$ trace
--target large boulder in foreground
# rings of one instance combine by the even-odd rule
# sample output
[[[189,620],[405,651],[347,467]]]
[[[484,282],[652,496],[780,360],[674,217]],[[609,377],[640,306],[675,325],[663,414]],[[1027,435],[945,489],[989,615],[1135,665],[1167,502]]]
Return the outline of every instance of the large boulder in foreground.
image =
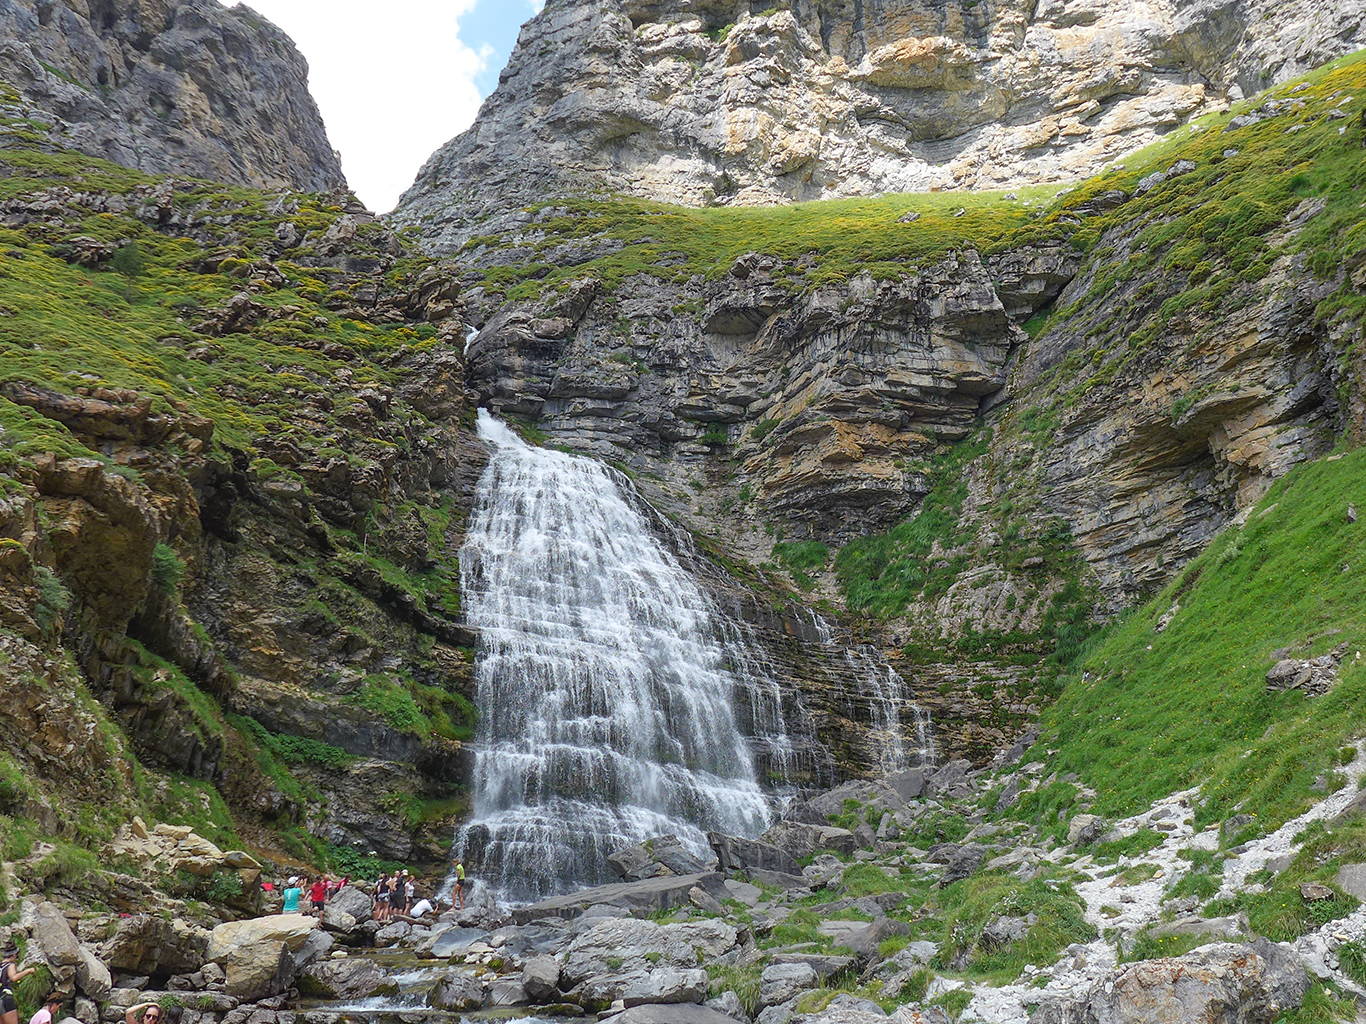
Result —
[[[283,993],[293,981],[295,968],[293,958],[285,942],[276,940],[268,940],[237,949],[226,958],[224,992],[243,1002],[250,1002]]]
[[[645,973],[656,967],[694,968],[700,963],[711,963],[738,945],[740,933],[726,922],[712,919],[665,925],[631,918],[606,919],[574,938],[566,952],[559,981],[561,989],[570,987],[592,977],[636,972]]]
[[[1189,1021],[1204,1024],[1273,1024],[1285,1011],[1298,1007],[1311,984],[1302,966],[1290,953],[1263,937],[1250,944],[1216,943],[1199,948],[1181,957],[1142,961],[1124,966],[1099,979],[1085,996],[1044,1002],[1030,1018],[1031,1024],[1169,1024]]]
[[[316,919],[302,914],[280,914],[222,924],[213,929],[208,947],[208,959],[218,962],[237,955],[252,947],[275,942],[284,943],[291,952],[299,950],[321,923]]]
[[[394,984],[390,975],[371,960],[359,957],[350,957],[343,959],[322,959],[310,965],[298,979],[298,987],[303,995],[315,998],[342,1000],[365,998],[378,994]]]

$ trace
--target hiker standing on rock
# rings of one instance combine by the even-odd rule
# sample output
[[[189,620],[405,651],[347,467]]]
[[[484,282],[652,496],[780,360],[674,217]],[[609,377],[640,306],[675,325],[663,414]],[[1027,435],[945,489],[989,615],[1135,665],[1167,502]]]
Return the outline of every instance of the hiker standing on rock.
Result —
[[[35,973],[37,967],[30,967],[20,971],[17,966],[18,948],[14,941],[10,940],[5,947],[3,953],[4,960],[0,965],[0,1024],[17,1024],[18,1019],[17,1006],[15,998],[15,987],[20,980]]]
[[[300,886],[300,878],[296,876],[291,876],[288,881],[288,887],[283,891],[284,901],[281,912],[287,914],[300,912],[299,904],[302,896],[302,890]]]
[[[311,884],[310,897],[314,914],[321,918],[327,897],[327,886],[324,877],[320,876]]]
[[[387,921],[389,905],[388,882],[388,876],[382,873],[375,884],[374,895],[375,908],[374,913],[374,919],[378,922],[383,923]]]
[[[464,903],[465,869],[461,858],[457,856],[452,863],[455,875],[454,889],[453,893],[455,898],[458,902],[459,909],[464,909]]]

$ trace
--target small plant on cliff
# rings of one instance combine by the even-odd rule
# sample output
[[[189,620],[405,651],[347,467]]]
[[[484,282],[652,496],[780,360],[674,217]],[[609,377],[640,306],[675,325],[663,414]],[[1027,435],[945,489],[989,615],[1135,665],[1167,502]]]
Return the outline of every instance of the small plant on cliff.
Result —
[[[174,594],[185,573],[185,565],[173,548],[164,543],[157,543],[153,551],[151,577],[154,584],[168,594]]]
[[[50,631],[59,617],[68,611],[72,602],[72,596],[65,586],[52,570],[44,566],[39,565],[34,567],[33,573],[35,585],[39,596],[33,611],[35,620],[45,632]]]

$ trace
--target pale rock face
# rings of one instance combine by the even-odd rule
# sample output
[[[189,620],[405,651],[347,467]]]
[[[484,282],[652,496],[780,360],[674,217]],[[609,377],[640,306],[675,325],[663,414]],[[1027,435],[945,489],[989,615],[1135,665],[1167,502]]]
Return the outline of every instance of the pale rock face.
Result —
[[[1149,0],[1003,0],[962,6],[910,0],[880,2],[789,0],[771,14],[750,14],[750,3],[675,0],[553,0],[524,27],[517,49],[473,128],[434,154],[400,204],[397,220],[420,226],[431,248],[446,252],[497,225],[495,214],[551,194],[613,190],[686,204],[756,204],[928,189],[1011,187],[1091,175],[1109,160],[1189,120],[1355,48],[1366,4],[1359,0]]]
[[[258,187],[322,191],[345,186],[338,156],[333,151],[307,85],[308,66],[287,36],[244,5],[228,9],[215,0],[13,0],[0,6],[0,78],[16,88],[28,102],[55,118],[53,136],[82,152],[154,174],[178,174]]]

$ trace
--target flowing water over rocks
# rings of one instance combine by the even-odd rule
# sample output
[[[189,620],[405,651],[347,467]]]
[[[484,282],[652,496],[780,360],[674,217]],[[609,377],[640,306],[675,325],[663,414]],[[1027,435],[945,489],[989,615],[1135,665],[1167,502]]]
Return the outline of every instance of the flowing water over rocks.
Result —
[[[773,821],[769,791],[790,785],[799,772],[827,771],[828,754],[816,740],[801,695],[780,684],[761,645],[747,641],[745,624],[722,612],[659,535],[683,551],[691,543],[638,498],[626,477],[595,461],[528,445],[487,413],[480,413],[480,434],[494,446],[461,556],[465,613],[483,640],[476,668],[481,721],[476,755],[474,817],[459,842],[475,873],[510,899],[540,896],[575,885],[607,882],[607,855],[663,833],[677,835],[697,855],[708,858],[707,831],[754,838]],[[905,683],[866,649],[838,653],[863,685],[885,771],[934,760],[922,715],[917,714],[916,750],[901,738]],[[815,618],[822,648],[839,645],[829,627]]]
[[[565,882],[603,881],[607,854],[662,833],[674,833],[699,853],[706,852],[705,830],[755,836],[769,824],[770,812],[736,713],[734,694],[743,682],[732,669],[713,610],[686,572],[656,541],[612,470],[592,461],[526,445],[504,426],[481,413],[480,433],[495,446],[461,559],[467,615],[484,640],[476,671],[482,717],[475,773],[475,824],[465,832],[465,851],[482,875],[513,895],[545,894]],[[785,737],[772,733],[762,739],[781,746]]]

